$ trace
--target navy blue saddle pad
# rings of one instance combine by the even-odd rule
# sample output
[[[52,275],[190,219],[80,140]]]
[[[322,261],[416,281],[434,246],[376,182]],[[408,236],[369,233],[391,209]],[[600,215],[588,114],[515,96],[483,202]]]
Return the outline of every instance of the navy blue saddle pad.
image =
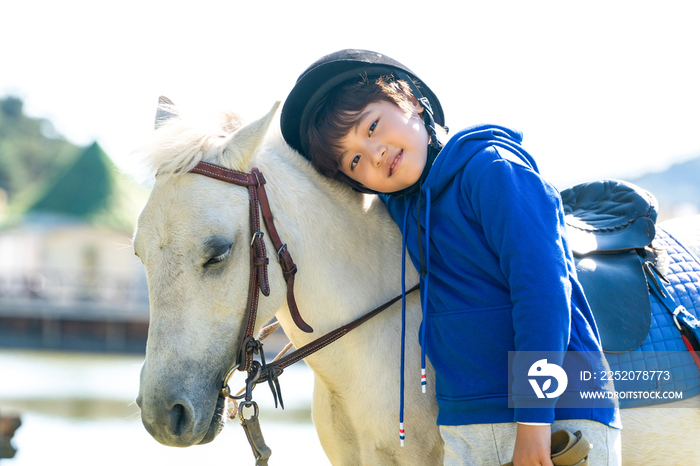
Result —
[[[615,389],[622,392],[632,391],[649,393],[682,391],[684,399],[700,394],[700,372],[684,343],[671,315],[655,295],[651,295],[652,316],[651,327],[647,337],[641,345],[633,351],[620,353],[605,353],[612,372],[647,371],[664,371],[664,377],[660,378],[615,381]],[[696,318],[700,316],[700,263],[696,257],[670,234],[658,226],[654,245],[664,249],[668,255],[669,263],[665,276],[671,283],[665,286],[665,290],[677,303],[681,304]],[[680,400],[637,397],[618,400],[621,408],[626,408],[646,406]]]

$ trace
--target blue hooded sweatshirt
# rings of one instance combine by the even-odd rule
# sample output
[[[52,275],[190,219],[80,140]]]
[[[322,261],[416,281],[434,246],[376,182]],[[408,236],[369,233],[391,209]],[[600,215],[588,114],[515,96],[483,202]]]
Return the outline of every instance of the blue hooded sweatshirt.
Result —
[[[402,230],[407,251],[416,268],[420,270],[422,252],[427,273],[420,278],[424,317],[421,327],[421,344],[436,372],[436,394],[439,407],[438,425],[458,425],[511,422],[552,422],[556,419],[591,419],[617,428],[621,427],[618,405],[611,395],[612,385],[598,377],[579,376],[583,368],[595,376],[607,368],[595,322],[576,276],[574,263],[566,238],[562,204],[557,190],[540,177],[535,162],[520,145],[522,134],[499,126],[476,126],[455,134],[437,156],[418,194],[403,197],[381,196],[392,216]],[[541,399],[536,396],[527,373],[543,355],[549,358],[547,363],[562,366],[568,375],[567,395],[574,401],[562,408],[564,395]],[[580,391],[600,391],[611,398],[589,402],[581,399]],[[543,392],[553,385],[540,383]]]

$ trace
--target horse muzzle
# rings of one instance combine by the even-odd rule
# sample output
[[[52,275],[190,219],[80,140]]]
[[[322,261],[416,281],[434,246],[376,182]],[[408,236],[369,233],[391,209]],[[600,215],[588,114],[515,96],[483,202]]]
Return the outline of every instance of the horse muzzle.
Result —
[[[215,406],[211,407],[204,406],[200,403],[192,403],[188,397],[182,396],[170,396],[161,391],[157,396],[150,397],[140,393],[136,401],[141,410],[142,423],[148,432],[160,443],[169,446],[186,447],[192,445],[210,443],[221,431],[225,423],[226,399],[217,395]],[[201,397],[206,400],[212,397]]]

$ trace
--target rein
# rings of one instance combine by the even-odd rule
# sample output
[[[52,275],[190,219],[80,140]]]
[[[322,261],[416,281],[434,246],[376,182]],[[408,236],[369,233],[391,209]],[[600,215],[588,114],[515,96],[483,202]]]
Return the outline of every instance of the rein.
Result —
[[[398,295],[385,303],[355,320],[328,333],[318,338],[287,355],[271,363],[267,364],[267,370],[260,375],[259,382],[264,382],[270,377],[276,377],[280,375],[285,368],[311,355],[332,343],[388,308],[402,298],[402,295]],[[406,291],[407,295],[419,289],[418,284]]]
[[[294,323],[304,332],[312,334],[313,330],[302,318],[298,310],[293,294],[294,278],[297,268],[285,244],[281,240],[277,231],[264,186],[266,182],[264,176],[256,167],[249,173],[244,173],[205,162],[199,162],[190,172],[202,175],[239,186],[248,188],[250,200],[251,235],[249,292],[243,328],[239,338],[235,362],[224,377],[220,397],[229,398],[235,401],[244,398],[241,408],[252,407],[255,413],[248,420],[242,415],[242,408],[237,411],[256,458],[256,465],[267,466],[267,460],[272,453],[264,441],[258,421],[258,406],[252,399],[252,391],[257,383],[268,381],[277,407],[277,398],[284,409],[277,377],[289,366],[307,357],[332,343],[397,302],[403,295],[397,296],[359,318],[320,337],[287,355],[266,365],[261,341],[264,337],[256,339],[253,334],[256,321],[259,297],[259,293],[269,297],[270,291],[267,271],[268,259],[260,222],[261,215],[273,244],[277,251],[278,261],[281,267],[287,286],[287,302]],[[248,373],[244,395],[233,396],[227,382],[236,370]],[[262,364],[254,360],[254,354],[260,354]],[[411,293],[420,287],[416,285],[405,293]]]

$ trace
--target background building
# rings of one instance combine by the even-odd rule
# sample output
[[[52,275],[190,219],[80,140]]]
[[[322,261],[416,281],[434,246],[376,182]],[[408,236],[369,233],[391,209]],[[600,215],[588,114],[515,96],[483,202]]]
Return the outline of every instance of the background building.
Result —
[[[0,215],[0,346],[99,351],[141,351],[145,349],[148,321],[148,294],[144,271],[131,247],[131,238],[138,213],[147,200],[147,190],[118,172],[97,143],[93,143],[41,180],[10,198],[4,213]]]

